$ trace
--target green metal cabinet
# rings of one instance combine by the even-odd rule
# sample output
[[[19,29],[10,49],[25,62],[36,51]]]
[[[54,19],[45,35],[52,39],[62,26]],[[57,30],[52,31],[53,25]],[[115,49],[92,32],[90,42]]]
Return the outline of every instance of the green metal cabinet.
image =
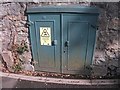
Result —
[[[36,63],[35,64],[35,70],[47,72],[54,72],[70,74],[90,74],[90,66],[92,63],[93,56],[95,44],[96,37],[96,33],[97,25],[96,26],[98,16],[99,14],[98,9],[94,7],[90,7],[72,6],[44,6],[40,7],[36,7],[28,8],[27,11],[29,27],[30,34],[30,38],[32,51],[33,59]]]

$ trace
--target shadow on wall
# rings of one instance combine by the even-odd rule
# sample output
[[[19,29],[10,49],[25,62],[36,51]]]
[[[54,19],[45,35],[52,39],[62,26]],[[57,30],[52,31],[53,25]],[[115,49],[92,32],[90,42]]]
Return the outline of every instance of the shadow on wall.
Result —
[[[91,6],[95,6],[99,8],[100,10],[99,21],[98,25],[99,25],[98,35],[97,37],[96,48],[94,57],[94,61],[93,64],[101,67],[101,70],[105,71],[105,73],[101,73],[107,75],[110,73],[110,75],[115,75],[117,74],[115,73],[120,74],[120,70],[119,69],[120,67],[118,63],[118,60],[120,60],[120,56],[118,52],[120,49],[120,45],[118,43],[118,39],[119,39],[118,35],[118,31],[120,28],[118,25],[119,25],[120,21],[118,17],[118,12],[120,12],[119,7],[118,9],[119,3],[117,2],[110,2],[104,3],[106,2],[97,3],[97,2],[95,3],[91,3]],[[96,69],[96,74],[99,74],[99,71],[98,73]]]

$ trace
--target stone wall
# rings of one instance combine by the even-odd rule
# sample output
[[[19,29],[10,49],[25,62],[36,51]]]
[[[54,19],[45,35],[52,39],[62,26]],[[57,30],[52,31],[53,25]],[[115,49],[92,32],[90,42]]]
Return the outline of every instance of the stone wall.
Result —
[[[57,2],[23,2],[25,3],[19,2],[15,2],[11,3],[5,2],[4,3],[0,3],[0,45],[2,45],[2,50],[1,48],[2,53],[7,53],[10,58],[12,58],[11,52],[10,51],[12,43],[17,44],[15,43],[20,44],[22,40],[24,40],[26,41],[28,46],[29,52],[25,53],[24,56],[27,57],[27,60],[32,58],[31,55],[30,45],[29,44],[28,29],[26,26],[27,17],[25,16],[25,12],[27,7],[35,6],[56,5],[62,5],[77,4],[81,5],[90,6],[88,5],[99,7],[100,9],[99,23],[98,34],[97,38],[96,47],[93,64],[93,70],[94,74],[98,75],[101,73],[102,75],[106,75],[109,70],[110,67],[110,69],[113,68],[118,67],[118,62],[119,58],[118,49],[120,47],[118,43],[118,30],[120,29],[118,26],[119,22],[118,13],[118,3],[95,3],[83,2],[85,3],[79,2]],[[97,70],[95,70],[99,68],[101,72],[97,72]]]
[[[118,3],[119,4],[118,2],[115,3],[111,2],[107,3],[103,2],[105,3],[91,3],[92,6],[96,6],[99,7],[100,11],[99,20],[99,24],[98,24],[99,26],[97,40],[96,44],[96,48],[94,57],[94,61],[93,64],[94,64],[96,69],[95,70],[96,74],[98,73],[104,75],[107,73],[109,74],[109,72],[113,74],[111,75],[115,74],[116,70],[118,73],[119,69],[120,68],[116,68],[119,67],[118,61],[120,60],[120,54],[118,52],[120,49],[120,45],[118,41],[119,39],[118,33],[120,29],[119,24],[120,24],[120,20],[118,15],[119,11],[120,11],[118,5],[119,7]],[[100,69],[99,71],[97,70]],[[97,69],[96,67],[97,65]]]

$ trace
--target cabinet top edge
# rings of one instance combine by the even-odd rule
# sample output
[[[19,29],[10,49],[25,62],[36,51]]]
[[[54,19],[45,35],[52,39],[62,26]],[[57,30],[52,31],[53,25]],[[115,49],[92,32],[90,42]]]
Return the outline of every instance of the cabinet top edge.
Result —
[[[96,7],[91,6],[87,6],[73,5],[63,5],[65,6],[62,5],[60,6],[45,6],[31,7],[27,8],[26,12],[27,14],[34,13],[70,13],[68,12],[73,13],[88,13],[99,14],[99,9]]]

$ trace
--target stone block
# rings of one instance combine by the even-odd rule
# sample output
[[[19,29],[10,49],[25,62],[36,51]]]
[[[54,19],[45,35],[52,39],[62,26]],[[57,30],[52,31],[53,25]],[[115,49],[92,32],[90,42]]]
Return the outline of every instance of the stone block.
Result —
[[[93,69],[92,73],[93,71],[93,76],[103,76],[107,75],[107,67],[106,66],[102,66],[96,65],[97,66],[93,65]]]
[[[11,51],[3,51],[2,54],[3,59],[6,63],[9,70],[11,70],[11,66],[13,65],[14,61],[14,59],[13,59]]]
[[[0,17],[1,17],[7,14],[7,11],[6,11],[4,6],[1,4],[0,5]]]
[[[7,11],[9,15],[19,15],[20,14],[20,10],[21,8],[19,4],[17,3],[10,3],[8,6]]]
[[[34,66],[29,63],[25,63],[23,66],[23,70],[28,71],[34,71]]]
[[[96,65],[105,65],[106,64],[105,55],[103,51],[99,51],[97,49],[94,55],[94,59],[93,64]]]
[[[0,37],[0,55],[2,52],[2,39]]]

